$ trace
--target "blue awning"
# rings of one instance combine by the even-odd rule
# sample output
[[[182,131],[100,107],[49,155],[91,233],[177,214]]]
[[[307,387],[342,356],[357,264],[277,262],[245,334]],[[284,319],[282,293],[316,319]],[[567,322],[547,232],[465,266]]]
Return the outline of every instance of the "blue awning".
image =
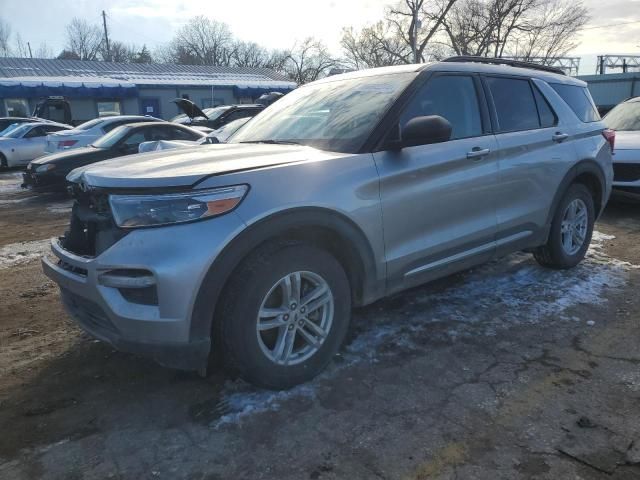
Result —
[[[69,81],[64,79],[56,80],[21,80],[5,79],[0,81],[0,98],[38,98],[50,96],[62,96],[70,98],[117,98],[138,97],[138,90],[136,85],[131,83],[125,82],[121,83],[115,82],[86,82],[74,80]]]

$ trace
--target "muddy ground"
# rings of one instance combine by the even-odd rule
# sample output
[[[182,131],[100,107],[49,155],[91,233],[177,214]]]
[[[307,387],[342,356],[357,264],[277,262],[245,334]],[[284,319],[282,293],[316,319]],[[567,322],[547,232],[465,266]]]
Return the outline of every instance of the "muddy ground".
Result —
[[[587,260],[569,273],[540,269],[527,254],[519,254],[385,300],[356,312],[348,341],[327,372],[311,383],[280,393],[257,390],[218,371],[204,381],[191,373],[171,371],[88,338],[75,327],[61,308],[56,288],[42,275],[38,258],[46,249],[46,238],[63,233],[71,204],[61,196],[34,196],[18,190],[18,172],[0,173],[0,478],[7,479],[336,479],[639,479],[640,475],[640,271],[640,206],[611,204],[599,224]]]

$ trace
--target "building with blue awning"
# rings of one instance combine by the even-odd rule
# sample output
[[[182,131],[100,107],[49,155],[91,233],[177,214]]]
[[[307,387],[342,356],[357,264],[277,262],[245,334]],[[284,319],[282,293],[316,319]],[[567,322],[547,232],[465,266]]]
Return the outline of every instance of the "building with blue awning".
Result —
[[[160,118],[169,119],[181,113],[172,101],[176,98],[188,98],[202,108],[238,103],[251,103],[264,93],[275,92],[286,93],[296,88],[296,84],[277,72],[266,68],[222,67],[166,64],[140,64],[50,59],[0,58],[0,116],[28,116],[40,100],[49,97],[63,97],[70,102],[74,123],[107,114],[146,114]]]

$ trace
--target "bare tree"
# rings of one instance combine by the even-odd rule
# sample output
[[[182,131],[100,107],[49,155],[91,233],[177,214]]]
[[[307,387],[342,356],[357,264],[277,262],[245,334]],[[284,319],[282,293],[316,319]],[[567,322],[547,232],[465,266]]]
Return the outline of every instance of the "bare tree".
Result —
[[[74,53],[81,60],[96,60],[100,51],[102,43],[102,33],[98,26],[89,24],[86,20],[74,17],[66,28],[67,42],[65,47],[65,51]]]
[[[178,32],[167,48],[159,51],[161,58],[175,63],[205,65],[221,65],[226,66],[231,63],[233,52],[233,37],[229,28],[226,24],[212,20],[204,16],[197,16],[189,20]]]
[[[264,67],[269,58],[269,52],[264,48],[253,42],[238,41],[233,44],[231,56],[233,65],[239,67]]]
[[[474,55],[495,57],[514,56],[527,60],[533,57],[551,58],[564,54],[576,46],[575,36],[578,31],[588,20],[587,10],[580,0],[570,4],[565,0],[460,0],[442,22],[451,49],[458,55]]]
[[[100,54],[103,61],[107,61],[125,63],[133,62],[137,53],[137,48],[133,45],[125,45],[123,42],[111,40],[110,43],[110,48],[108,54],[105,48],[101,48]]]
[[[0,57],[9,57],[11,54],[10,43],[11,31],[11,26],[0,17]]]
[[[326,46],[319,40],[309,37],[299,44],[295,46],[288,55],[285,70],[289,77],[298,84],[302,84],[317,80],[326,74],[330,68],[336,65],[336,61],[331,56]]]
[[[350,67],[356,69],[369,68],[409,63],[411,58],[411,50],[403,39],[396,34],[389,31],[389,25],[381,20],[375,24],[362,28],[358,33],[352,28],[344,28],[340,42],[345,56],[345,63]]]
[[[536,10],[530,21],[530,26],[510,43],[508,51],[510,55],[526,61],[535,58],[542,59],[549,64],[554,58],[564,56],[578,45],[576,34],[589,20],[588,9],[580,2],[570,2],[566,0],[545,0]]]

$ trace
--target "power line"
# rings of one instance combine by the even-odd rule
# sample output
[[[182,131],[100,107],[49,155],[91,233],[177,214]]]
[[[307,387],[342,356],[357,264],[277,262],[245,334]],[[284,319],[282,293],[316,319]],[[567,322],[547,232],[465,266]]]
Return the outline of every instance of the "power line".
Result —
[[[603,28],[609,27],[626,25],[640,23],[640,20],[637,20],[633,21],[625,22],[610,24],[603,25],[588,27],[584,27],[580,29],[582,30],[587,30]]]

